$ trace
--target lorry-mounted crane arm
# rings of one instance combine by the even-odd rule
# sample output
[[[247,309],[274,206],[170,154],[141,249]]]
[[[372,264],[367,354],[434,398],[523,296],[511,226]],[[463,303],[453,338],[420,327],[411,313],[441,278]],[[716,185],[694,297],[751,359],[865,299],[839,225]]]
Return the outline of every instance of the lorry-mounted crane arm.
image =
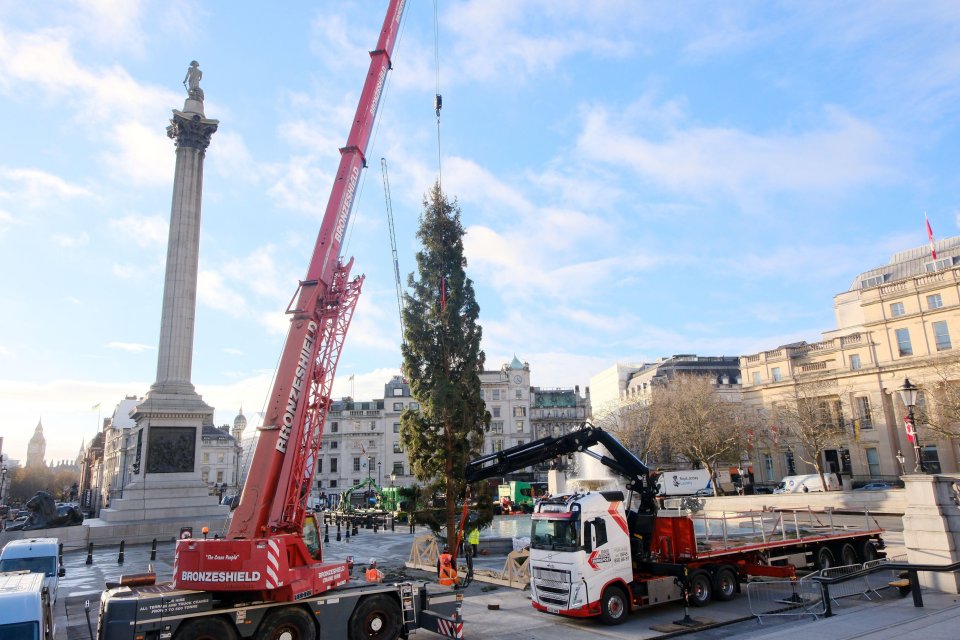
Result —
[[[469,485],[486,479],[501,476],[543,462],[579,451],[591,456],[619,475],[627,479],[627,489],[640,493],[642,504],[654,504],[653,496],[656,491],[655,481],[657,473],[652,471],[631,452],[609,433],[588,423],[584,423],[580,428],[558,437],[549,436],[477,458],[469,462],[465,468],[465,479]],[[611,456],[605,456],[588,449],[597,444],[604,446]]]

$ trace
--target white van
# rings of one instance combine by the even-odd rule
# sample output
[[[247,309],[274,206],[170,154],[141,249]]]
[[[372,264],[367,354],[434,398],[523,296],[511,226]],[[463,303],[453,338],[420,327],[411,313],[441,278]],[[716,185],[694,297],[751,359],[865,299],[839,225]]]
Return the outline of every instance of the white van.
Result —
[[[789,493],[812,492],[823,492],[823,486],[819,474],[805,474],[803,475],[794,475],[784,477],[774,490],[773,494]],[[824,473],[824,479],[827,484],[827,491],[838,491],[842,488],[836,474],[832,473]]]
[[[0,572],[25,571],[45,574],[45,584],[50,594],[51,601],[55,603],[57,598],[58,584],[58,578],[65,575],[65,571],[62,567],[58,567],[58,546],[59,542],[57,538],[31,538],[7,542],[0,554]]]
[[[0,638],[8,638],[20,640],[53,640],[55,635],[52,600],[44,583],[45,577],[40,573],[17,572],[19,573],[0,573]]]

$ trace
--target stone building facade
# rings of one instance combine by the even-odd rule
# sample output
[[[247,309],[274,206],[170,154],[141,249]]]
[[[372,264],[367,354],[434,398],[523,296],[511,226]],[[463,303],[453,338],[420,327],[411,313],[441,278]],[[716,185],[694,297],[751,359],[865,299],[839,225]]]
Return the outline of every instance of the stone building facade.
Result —
[[[915,470],[915,446],[908,441],[903,423],[907,412],[898,391],[907,378],[922,389],[918,408],[935,410],[936,399],[933,389],[950,369],[960,332],[960,236],[937,242],[935,260],[927,245],[896,253],[887,264],[856,276],[849,290],[833,297],[837,328],[824,332],[821,342],[792,344],[740,357],[744,402],[755,409],[762,420],[776,404],[800,390],[814,389],[844,428],[844,442],[823,452],[824,467],[852,478],[890,478]],[[800,460],[792,444],[782,438],[758,446],[757,461],[763,481],[775,481],[786,474],[811,472],[812,467]],[[957,442],[939,438],[919,423],[920,452],[929,471],[958,472]],[[776,434],[777,424],[766,424]],[[960,383],[960,367],[955,374]]]

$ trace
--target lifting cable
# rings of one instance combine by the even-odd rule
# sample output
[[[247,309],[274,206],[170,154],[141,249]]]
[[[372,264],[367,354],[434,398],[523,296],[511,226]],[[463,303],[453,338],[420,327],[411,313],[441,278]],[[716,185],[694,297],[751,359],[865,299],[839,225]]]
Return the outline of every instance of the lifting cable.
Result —
[[[436,88],[435,94],[434,107],[436,115],[437,133],[438,171],[438,176],[437,181],[442,193],[442,162],[441,147],[440,124],[440,118],[442,106],[442,96],[440,92],[440,72],[439,49],[439,35],[438,4],[437,0],[434,0],[434,28],[435,50]]]

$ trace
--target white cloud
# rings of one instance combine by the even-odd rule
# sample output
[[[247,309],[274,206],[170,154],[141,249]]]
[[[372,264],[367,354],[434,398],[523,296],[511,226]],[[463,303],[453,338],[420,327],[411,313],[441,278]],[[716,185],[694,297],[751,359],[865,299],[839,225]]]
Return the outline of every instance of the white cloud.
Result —
[[[136,343],[118,342],[110,342],[106,346],[110,349],[125,351],[133,353],[139,353],[156,349],[155,346]]]
[[[122,279],[135,279],[140,277],[144,272],[138,265],[114,263],[111,267],[111,273],[115,276]]]
[[[60,234],[52,236],[52,241],[57,245],[63,248],[72,248],[87,245],[90,239],[88,234],[85,232],[81,232],[80,234],[72,236],[64,235]]]
[[[197,296],[198,302],[215,309],[222,311],[233,317],[241,317],[247,312],[247,304],[243,295],[229,287],[220,273],[206,269],[201,269],[198,275],[197,290]]]
[[[93,197],[93,193],[88,188],[70,183],[60,177],[41,170],[22,168],[11,168],[0,166],[0,180],[5,180],[12,183],[13,191],[0,191],[0,198],[18,202],[31,207],[41,207],[57,202],[79,198]]]
[[[222,351],[230,355],[242,356],[244,352],[242,350],[235,348],[223,348]]]
[[[169,233],[169,220],[162,215],[152,215],[148,216],[131,214],[120,218],[111,219],[108,224],[110,228],[123,238],[130,241],[140,247],[161,246],[167,242]]]
[[[134,185],[161,185],[168,184],[173,173],[175,158],[175,148],[171,140],[154,126],[149,126],[139,122],[125,122],[114,127],[112,137],[118,148],[103,155],[106,164],[112,168],[117,174],[128,177]]]

